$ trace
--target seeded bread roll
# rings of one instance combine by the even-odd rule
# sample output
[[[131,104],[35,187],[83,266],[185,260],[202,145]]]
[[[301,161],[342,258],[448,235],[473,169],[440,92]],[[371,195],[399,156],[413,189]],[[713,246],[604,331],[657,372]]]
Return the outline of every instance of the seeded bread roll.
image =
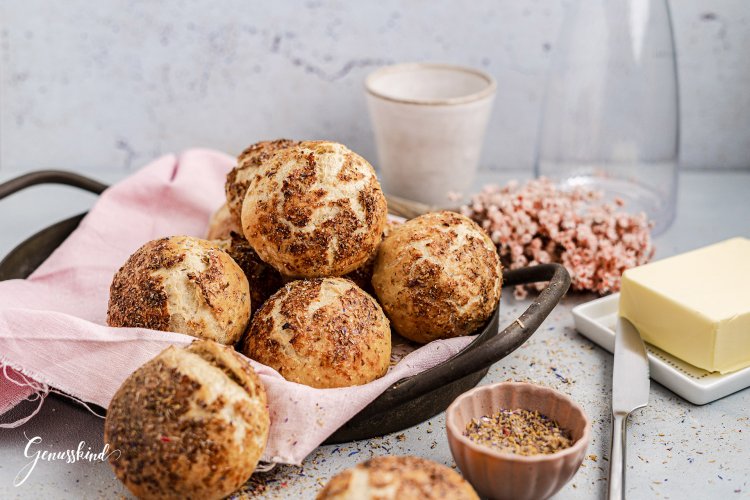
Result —
[[[239,225],[239,219],[232,216],[227,204],[225,202],[212,216],[209,222],[206,239],[209,240],[221,240],[229,238],[231,232],[236,232],[241,233],[241,229]]]
[[[238,226],[240,225],[242,206],[250,181],[261,164],[266,161],[276,152],[282,149],[298,144],[298,141],[283,139],[268,141],[262,141],[254,144],[245,149],[238,157],[236,168],[229,172],[225,185],[225,190],[228,208]]]
[[[262,305],[265,301],[283,285],[283,278],[273,267],[264,262],[260,258],[244,237],[235,232],[231,232],[228,239],[221,240],[216,242],[221,249],[228,253],[244,272],[249,284],[251,301],[251,317]]]
[[[388,369],[391,350],[390,330],[388,321],[377,302],[350,281],[342,278],[319,278],[288,283],[268,300],[256,313],[242,346],[242,351],[246,356],[275,369],[287,380],[318,388],[330,388],[365,384],[384,375]]]
[[[120,450],[109,457],[116,475],[134,495],[140,498],[181,499],[217,499],[225,497],[243,485],[254,471],[266,445],[270,421],[265,390],[249,363],[230,348],[211,341],[198,340],[186,348],[170,347],[142,366],[125,380],[110,403],[105,423],[104,438],[112,450]]]
[[[372,283],[381,304],[397,332],[410,340],[426,343],[436,339],[468,335],[481,326],[492,314],[500,298],[502,282],[501,265],[493,243],[483,230],[469,218],[456,213],[444,211],[420,216],[396,227],[380,246],[374,268]]]
[[[312,277],[341,276],[363,265],[374,252],[381,239],[387,216],[386,202],[372,167],[364,159],[341,144],[322,141],[309,141],[279,151],[257,168],[247,191],[242,210],[242,227],[246,238],[264,261],[269,263],[285,275],[293,277]]]
[[[111,286],[107,322],[112,327],[139,327],[182,333],[227,344],[238,342],[248,323],[250,311],[250,294],[248,282],[242,270],[227,253],[209,241],[187,236],[174,236],[148,242],[133,254],[115,275]]]
[[[317,500],[422,500],[426,499],[479,500],[478,496],[470,484],[457,473],[446,466],[421,458],[410,456],[385,456],[373,458],[344,471],[333,477],[317,495]]]

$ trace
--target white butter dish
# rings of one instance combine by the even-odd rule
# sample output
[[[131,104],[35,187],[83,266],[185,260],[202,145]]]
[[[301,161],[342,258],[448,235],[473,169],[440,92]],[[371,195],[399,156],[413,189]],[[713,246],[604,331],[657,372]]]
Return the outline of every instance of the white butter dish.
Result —
[[[650,374],[651,378],[668,388],[691,403],[701,405],[709,403],[750,386],[750,367],[726,374],[705,371],[682,361],[656,347],[646,343],[648,353]],[[615,340],[615,326],[618,310],[619,293],[576,306],[572,311],[576,329],[583,335],[609,352],[613,352]]]

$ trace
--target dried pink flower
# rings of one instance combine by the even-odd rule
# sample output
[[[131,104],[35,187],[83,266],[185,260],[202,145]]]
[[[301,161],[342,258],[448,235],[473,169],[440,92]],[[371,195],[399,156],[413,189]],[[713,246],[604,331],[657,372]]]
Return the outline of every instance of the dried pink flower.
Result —
[[[502,187],[491,185],[485,186],[480,193],[473,196],[470,203],[462,207],[462,213],[477,221],[488,233],[496,245],[504,267],[512,269],[543,263],[555,262],[562,263],[571,274],[572,290],[589,290],[603,295],[618,291],[622,274],[626,269],[647,263],[654,253],[650,237],[651,224],[643,213],[633,214],[621,211],[624,201],[618,198],[612,203],[603,202],[601,193],[595,190],[580,188],[560,190],[549,179],[541,178],[529,182],[522,186],[513,181]],[[517,286],[514,293],[520,299],[527,295],[527,288]],[[529,286],[540,291],[543,287],[543,283]]]

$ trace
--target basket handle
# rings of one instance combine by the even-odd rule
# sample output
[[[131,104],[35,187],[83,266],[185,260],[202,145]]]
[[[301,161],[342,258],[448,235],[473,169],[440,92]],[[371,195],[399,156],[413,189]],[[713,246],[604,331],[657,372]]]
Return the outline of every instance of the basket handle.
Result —
[[[26,188],[36,185],[45,184],[57,184],[66,185],[82,189],[98,195],[102,193],[108,186],[100,182],[84,176],[71,172],[59,170],[42,170],[28,173],[14,178],[0,184],[0,200]]]
[[[404,379],[392,386],[395,390],[386,401],[377,400],[373,402],[385,409],[438,389],[448,382],[457,380],[490,366],[515,350],[533,334],[554,308],[568,290],[571,282],[569,273],[562,264],[553,263],[506,271],[503,275],[504,281],[503,286],[511,286],[545,281],[549,281],[547,287],[538,295],[524,312],[507,327],[482,345],[474,349],[469,348],[458,354],[448,363],[443,363],[428,370],[418,377],[414,376]]]

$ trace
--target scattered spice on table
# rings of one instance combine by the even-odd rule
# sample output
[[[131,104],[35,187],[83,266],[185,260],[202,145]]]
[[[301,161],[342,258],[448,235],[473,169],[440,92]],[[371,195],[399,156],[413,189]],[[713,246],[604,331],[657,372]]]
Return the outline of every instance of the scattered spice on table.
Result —
[[[562,429],[555,421],[536,411],[531,411],[523,409],[502,409],[492,415],[483,416],[477,419],[473,419],[467,424],[464,435],[474,442],[494,449],[501,452],[522,455],[551,454],[571,446],[573,442],[569,431]]]

